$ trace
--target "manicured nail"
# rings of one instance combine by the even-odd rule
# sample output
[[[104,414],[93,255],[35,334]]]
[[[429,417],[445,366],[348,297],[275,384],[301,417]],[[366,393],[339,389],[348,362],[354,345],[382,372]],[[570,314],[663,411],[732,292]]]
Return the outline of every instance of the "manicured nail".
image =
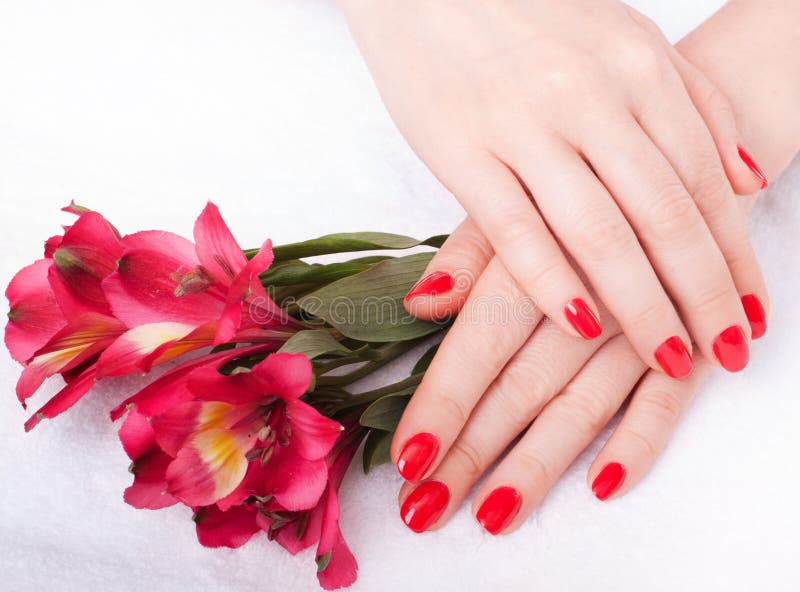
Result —
[[[690,353],[683,340],[678,336],[673,336],[662,343],[655,352],[654,357],[666,374],[674,378],[683,378],[689,375],[693,368],[693,361]]]
[[[454,287],[454,279],[448,272],[436,271],[424,277],[415,284],[409,291],[405,297],[406,301],[419,296],[433,296],[449,292]]]
[[[408,496],[401,507],[401,519],[414,532],[421,533],[434,523],[443,513],[449,501],[450,493],[448,487],[440,481],[427,481],[419,484]]]
[[[761,183],[761,189],[768,187],[768,181],[766,176],[760,168],[742,146],[738,146],[738,153],[743,161],[758,179]]]
[[[752,339],[758,339],[765,334],[767,327],[766,317],[764,309],[759,298],[753,294],[742,296],[742,303],[751,328]]]
[[[622,464],[615,462],[606,465],[596,477],[592,484],[592,490],[594,494],[599,500],[604,501],[610,497],[622,484],[626,476],[626,469]]]
[[[736,372],[742,370],[747,364],[749,360],[749,348],[745,334],[741,327],[737,326],[731,326],[718,335],[713,342],[713,351],[723,368],[731,372]]]
[[[485,499],[476,513],[476,519],[490,534],[496,535],[505,529],[518,513],[522,502],[520,493],[515,488],[508,486],[502,486],[493,490]]]
[[[602,328],[599,321],[585,301],[579,298],[576,298],[569,301],[565,308],[565,315],[568,321],[583,338],[589,340],[594,339],[602,334]]]
[[[410,482],[415,482],[420,480],[430,466],[437,454],[439,449],[439,440],[435,435],[428,433],[419,433],[409,439],[405,444],[399,456],[397,463],[397,467],[398,471],[403,478]]]

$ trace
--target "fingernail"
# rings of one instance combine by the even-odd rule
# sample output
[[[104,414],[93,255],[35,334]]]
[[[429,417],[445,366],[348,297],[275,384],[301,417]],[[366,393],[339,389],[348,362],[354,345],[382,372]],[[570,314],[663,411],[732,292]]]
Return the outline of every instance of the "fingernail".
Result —
[[[626,476],[626,469],[622,464],[615,462],[606,465],[596,477],[592,484],[592,490],[594,494],[599,500],[604,501],[610,497],[622,484]]]
[[[596,338],[603,332],[599,321],[585,301],[579,298],[576,298],[569,301],[565,308],[565,316],[570,323],[583,338],[589,340]]]
[[[439,448],[439,440],[435,435],[428,433],[419,433],[409,439],[405,444],[399,456],[397,463],[397,467],[398,471],[403,478],[410,482],[414,482],[418,481],[422,478],[436,456]]]
[[[454,287],[454,279],[448,272],[438,271],[430,274],[419,280],[409,291],[405,297],[406,300],[420,296],[433,296],[449,292]]]
[[[742,303],[751,328],[752,338],[757,340],[765,334],[767,327],[766,317],[764,309],[759,298],[753,294],[742,296]]]
[[[506,528],[518,513],[522,502],[520,493],[515,488],[508,486],[502,486],[493,490],[485,499],[476,513],[476,518],[483,528],[493,535],[496,535]]]
[[[401,507],[401,519],[414,532],[421,533],[433,524],[441,516],[449,501],[450,495],[448,487],[440,481],[427,481],[419,484],[408,496]]]
[[[761,183],[761,189],[768,187],[768,181],[766,176],[760,168],[742,146],[738,146],[738,153],[743,161],[758,179]]]
[[[723,368],[731,372],[736,372],[742,370],[747,364],[749,360],[749,348],[745,334],[741,327],[737,326],[731,326],[718,335],[713,342],[713,351]]]
[[[678,336],[673,336],[662,343],[656,350],[654,355],[656,360],[667,375],[674,378],[683,378],[689,375],[693,368],[693,362],[692,357],[687,347],[682,339]]]

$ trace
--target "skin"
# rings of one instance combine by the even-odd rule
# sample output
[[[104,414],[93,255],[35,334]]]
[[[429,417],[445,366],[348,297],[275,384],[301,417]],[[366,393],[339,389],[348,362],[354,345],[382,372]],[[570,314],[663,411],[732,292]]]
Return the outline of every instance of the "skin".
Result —
[[[481,297],[499,298],[512,305],[526,300],[528,295],[496,255],[478,224],[467,218],[433,260],[425,274],[441,270],[478,281],[458,282],[449,294],[409,303],[414,313],[423,318],[435,318],[461,310],[460,317],[446,339],[400,422],[391,448],[394,462],[406,440],[418,432],[436,433],[443,445],[424,478],[445,482],[451,493],[445,513],[429,528],[439,528],[460,505],[478,479],[519,434],[523,435],[474,495],[472,510],[475,514],[486,496],[498,486],[513,486],[521,493],[522,507],[503,532],[513,531],[539,504],[556,480],[631,395],[631,402],[623,418],[588,470],[589,484],[606,464],[619,461],[628,471],[624,482],[612,497],[624,494],[642,478],[658,456],[688,403],[714,364],[697,355],[693,374],[681,382],[649,369],[612,315],[601,309],[605,331],[599,340],[587,342],[564,333],[536,309],[526,308],[526,316],[505,324],[458,322],[482,310]],[[800,70],[795,66],[800,44],[796,23],[800,21],[800,4],[788,1],[743,0],[730,3],[676,46],[680,54],[701,71],[725,99],[730,116],[768,176],[775,179],[800,149],[800,120],[796,107],[800,102]],[[406,482],[400,492],[400,504],[417,485]],[[466,388],[469,397],[455,397]]]
[[[426,164],[454,194],[525,294],[533,298],[544,314],[571,336],[579,335],[564,311],[573,298],[583,300],[596,316],[600,299],[612,314],[645,364],[660,371],[655,352],[666,340],[677,336],[690,351],[693,340],[706,359],[714,360],[714,340],[728,327],[740,327],[747,343],[751,333],[739,296],[754,293],[768,310],[767,293],[735,194],[753,194],[762,184],[740,158],[736,146],[742,142],[723,93],[666,41],[653,22],[616,0],[486,0],[430,2],[426,0],[340,0],[347,19],[387,107],[404,136]]]

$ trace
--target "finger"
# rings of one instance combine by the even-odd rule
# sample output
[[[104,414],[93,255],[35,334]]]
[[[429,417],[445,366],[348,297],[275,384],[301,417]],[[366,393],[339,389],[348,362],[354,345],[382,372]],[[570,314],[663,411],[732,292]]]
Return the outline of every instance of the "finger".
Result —
[[[588,472],[588,481],[594,494],[601,500],[622,495],[634,486],[648,471],[662,451],[685,409],[702,383],[713,372],[714,366],[703,359],[698,359],[695,372],[685,381],[672,380],[656,373],[649,372],[635,390],[630,403],[621,421],[595,459]]]
[[[702,72],[687,60],[673,46],[668,46],[668,55],[681,77],[692,101],[710,131],[727,176],[735,192],[740,195],[750,195],[768,186],[768,179],[751,155],[742,147],[733,108],[726,97],[722,93]]]
[[[435,320],[448,318],[459,311],[476,281],[487,265],[493,254],[491,246],[471,219],[466,218],[452,233],[432,258],[421,278],[410,290],[404,300],[405,309],[415,317],[425,320]]]
[[[493,157],[485,157],[481,162],[467,161],[453,163],[452,169],[460,174],[444,181],[460,201],[524,292],[534,299],[543,312],[568,333],[588,339],[597,338],[602,331],[598,318],[598,309],[588,291],[569,262],[516,177],[504,164]],[[481,170],[479,174],[464,171]]]
[[[623,328],[642,359],[653,368],[663,371],[674,377],[685,377],[692,370],[691,339],[629,223],[607,190],[571,146],[564,141],[552,139],[538,144],[525,137],[514,141],[506,160],[523,179],[534,194],[536,203],[553,232],[584,271],[599,297]],[[538,168],[537,163],[547,162],[546,168]]]
[[[620,335],[610,340],[591,358],[575,378],[543,410],[530,428],[480,487],[473,501],[472,508],[477,520],[492,534],[506,533],[514,530],[537,508],[561,475],[614,415],[647,368],[624,336]],[[519,499],[518,510],[514,513],[510,501],[514,499],[513,491]]]
[[[747,219],[731,187],[720,157],[726,158],[722,150],[735,151],[735,140],[729,137],[715,140],[698,110],[701,106],[714,115],[718,134],[736,135],[732,113],[721,94],[698,72],[693,72],[693,67],[686,63],[682,65],[689,79],[682,82],[677,75],[664,83],[670,90],[660,93],[638,109],[639,122],[670,163],[697,205],[727,264],[737,291],[741,296],[754,338],[762,336],[766,329],[766,313],[769,304],[766,286],[748,235]],[[702,95],[701,104],[693,104],[685,88],[694,88],[696,95]],[[674,51],[678,63],[686,61]],[[739,160],[738,169],[744,167]]]
[[[391,457],[403,477],[410,481],[418,481],[437,465],[467,421],[476,403],[507,362],[531,335],[543,315],[521,291],[498,258],[493,258],[479,279],[454,323],[443,340],[432,362],[402,415],[392,442]]]
[[[568,383],[615,329],[613,318],[604,318],[608,325],[603,337],[592,341],[577,340],[565,333],[550,321],[546,319],[508,363],[480,400],[458,437],[441,462],[426,481],[420,484],[405,483],[399,495],[402,518],[411,529],[418,532],[443,525],[456,510],[474,485],[494,461],[530,423],[544,406]]]
[[[677,305],[684,322],[703,354],[727,370],[733,372],[743,369],[749,360],[750,328],[727,263],[694,201],[668,161],[629,113],[607,116],[607,121],[613,121],[614,130],[601,139],[591,134],[583,134],[579,141],[586,157],[625,213],[667,291]]]

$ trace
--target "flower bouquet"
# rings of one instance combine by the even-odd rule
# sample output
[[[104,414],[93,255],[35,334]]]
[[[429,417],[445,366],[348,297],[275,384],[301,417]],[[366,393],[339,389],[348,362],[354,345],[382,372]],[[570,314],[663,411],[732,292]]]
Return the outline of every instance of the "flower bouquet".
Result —
[[[356,580],[357,564],[339,529],[338,488],[361,443],[364,471],[387,460],[393,430],[435,351],[434,345],[421,357],[407,378],[371,391],[355,392],[350,385],[445,329],[448,324],[424,322],[406,313],[401,301],[434,253],[368,255],[334,263],[311,263],[304,259],[321,255],[367,251],[396,251],[421,246],[439,248],[445,236],[420,241],[404,236],[371,232],[329,235],[303,242],[273,247],[268,239],[259,249],[241,250],[213,203],[208,204],[195,222],[193,242],[167,231],[149,230],[123,235],[99,213],[73,204],[63,209],[77,218],[45,243],[44,257],[19,271],[5,291],[11,307],[4,340],[12,357],[24,366],[16,388],[22,406],[46,379],[59,374],[66,385],[25,422],[25,431],[68,410],[104,378],[148,372],[156,365],[171,363],[169,370],[110,410],[111,420],[121,420],[118,437],[131,461],[132,484],[124,492],[124,501],[136,508],[159,509],[180,503],[191,508],[199,543],[209,547],[239,547],[261,532],[293,554],[316,544],[317,578],[325,590],[348,586]]]

